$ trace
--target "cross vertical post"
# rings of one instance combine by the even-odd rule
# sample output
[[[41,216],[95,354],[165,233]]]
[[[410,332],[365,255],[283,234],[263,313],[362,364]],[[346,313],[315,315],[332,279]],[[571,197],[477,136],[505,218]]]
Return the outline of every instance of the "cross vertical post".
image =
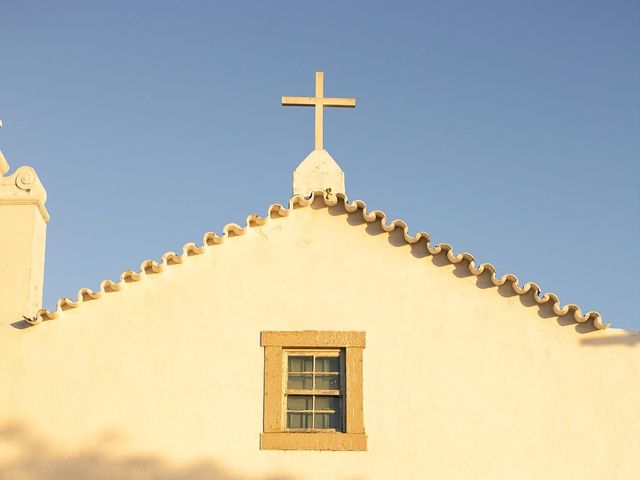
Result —
[[[323,150],[323,111],[324,107],[354,108],[356,104],[356,98],[324,98],[324,72],[316,72],[315,97],[290,97],[282,96],[282,106],[313,106],[315,110],[315,150]]]
[[[315,150],[323,150],[323,106],[321,102],[317,102],[315,105]],[[318,100],[323,98],[324,84],[324,72],[316,72],[315,98]]]

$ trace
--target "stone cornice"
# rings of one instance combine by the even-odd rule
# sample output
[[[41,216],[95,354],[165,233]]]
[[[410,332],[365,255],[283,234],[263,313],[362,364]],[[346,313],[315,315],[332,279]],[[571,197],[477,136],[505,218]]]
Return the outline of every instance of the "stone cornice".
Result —
[[[45,222],[49,222],[50,217],[45,205],[47,197],[46,191],[33,168],[28,166],[20,166],[12,175],[4,176],[0,175],[0,205],[26,205],[31,204],[36,205]],[[8,170],[8,164],[0,152],[1,159],[5,168],[2,168],[4,175]]]

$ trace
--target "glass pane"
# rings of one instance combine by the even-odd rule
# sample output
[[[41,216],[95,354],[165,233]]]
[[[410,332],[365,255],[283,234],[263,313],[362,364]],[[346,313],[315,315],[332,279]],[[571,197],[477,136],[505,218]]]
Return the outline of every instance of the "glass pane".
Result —
[[[340,388],[339,381],[339,375],[316,375],[315,386],[315,390],[337,390]]]
[[[312,375],[288,375],[288,389],[300,389],[311,390],[313,387]]]
[[[316,401],[315,410],[333,410],[340,411],[340,397],[332,396],[316,396]]]
[[[313,370],[312,365],[313,357],[309,356],[288,356],[288,372],[312,372]]]
[[[287,413],[287,428],[294,429],[312,429],[312,414],[302,413]]]
[[[339,357],[316,357],[316,372],[339,372],[340,364]]]
[[[314,422],[315,422],[314,427],[316,429],[331,429],[340,430],[340,417],[338,413],[330,414],[315,414],[314,417],[315,417]]]
[[[307,396],[289,395],[287,398],[287,410],[312,410],[313,406],[312,405],[312,396]]]

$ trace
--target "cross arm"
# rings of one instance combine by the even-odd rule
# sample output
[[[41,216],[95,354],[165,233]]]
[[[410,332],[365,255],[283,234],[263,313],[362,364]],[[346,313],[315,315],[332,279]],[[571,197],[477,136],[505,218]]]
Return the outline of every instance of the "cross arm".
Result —
[[[288,97],[282,96],[282,106],[313,106],[317,103],[316,98],[312,97]]]
[[[282,106],[309,106],[322,105],[326,107],[354,108],[356,105],[356,99],[352,98],[345,98],[301,97],[294,97],[282,96]]]
[[[323,105],[327,107],[353,108],[355,108],[356,104],[356,98],[323,98],[319,100],[321,100]]]

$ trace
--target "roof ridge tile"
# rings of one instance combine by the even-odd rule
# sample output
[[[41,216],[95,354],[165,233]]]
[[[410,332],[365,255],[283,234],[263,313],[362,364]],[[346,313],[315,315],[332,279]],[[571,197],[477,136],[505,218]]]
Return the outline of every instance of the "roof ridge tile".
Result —
[[[354,213],[360,209],[363,220],[368,223],[379,221],[381,228],[386,232],[390,233],[399,228],[403,230],[403,238],[409,245],[425,240],[427,251],[433,256],[445,252],[447,260],[452,264],[457,264],[466,260],[469,273],[477,277],[489,271],[492,284],[497,287],[510,283],[514,292],[519,295],[525,295],[532,291],[535,302],[540,305],[550,303],[555,316],[564,316],[572,312],[574,320],[578,323],[584,323],[592,319],[595,328],[601,330],[609,328],[610,323],[604,323],[599,312],[591,310],[585,313],[575,304],[569,304],[562,306],[557,295],[550,292],[543,294],[538,284],[534,282],[528,282],[521,286],[516,275],[509,273],[500,277],[496,276],[496,268],[490,263],[483,263],[476,266],[474,256],[466,252],[455,254],[452,245],[445,243],[431,244],[429,233],[422,231],[410,236],[408,225],[403,220],[397,219],[387,223],[387,216],[380,210],[367,211],[367,204],[361,200],[349,201],[347,195],[341,193],[333,194],[321,191],[316,191],[307,196],[295,195],[289,199],[288,208],[276,203],[269,206],[265,217],[255,214],[248,215],[244,228],[234,222],[225,225],[221,236],[209,231],[203,236],[202,245],[198,246],[193,242],[186,243],[182,249],[182,255],[178,255],[174,252],[168,252],[163,255],[160,264],[151,259],[143,261],[138,272],[131,270],[123,272],[117,284],[107,278],[101,282],[99,291],[95,292],[87,288],[81,288],[78,292],[76,301],[64,297],[59,299],[54,310],[40,309],[33,319],[26,319],[30,324],[35,325],[47,320],[59,318],[65,310],[78,308],[82,303],[99,299],[108,293],[122,290],[126,284],[140,281],[150,274],[156,274],[165,271],[167,267],[182,263],[186,257],[203,254],[208,247],[223,243],[227,238],[243,235],[247,228],[265,225],[271,218],[288,216],[293,209],[311,205],[316,198],[322,198],[326,206],[334,206],[342,202],[347,213]]]

